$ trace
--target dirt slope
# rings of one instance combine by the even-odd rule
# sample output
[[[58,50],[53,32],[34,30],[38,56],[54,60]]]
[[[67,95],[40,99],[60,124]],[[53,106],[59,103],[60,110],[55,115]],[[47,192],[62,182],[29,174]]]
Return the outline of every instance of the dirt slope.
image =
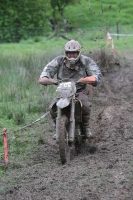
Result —
[[[21,168],[14,170],[14,166],[11,167],[12,180],[9,174],[6,180],[1,179],[0,186],[4,192],[0,196],[0,200],[133,200],[133,122],[133,67],[126,67],[113,72],[107,73],[104,75],[102,82],[98,87],[93,89],[92,103],[93,102],[91,118],[91,126],[94,137],[90,142],[85,145],[81,153],[69,163],[62,166],[60,162],[58,148],[54,141],[52,139],[51,122],[45,127],[49,132],[43,136],[46,140],[45,144],[37,145],[36,146],[30,156],[30,161]],[[43,131],[43,125],[39,131]]]

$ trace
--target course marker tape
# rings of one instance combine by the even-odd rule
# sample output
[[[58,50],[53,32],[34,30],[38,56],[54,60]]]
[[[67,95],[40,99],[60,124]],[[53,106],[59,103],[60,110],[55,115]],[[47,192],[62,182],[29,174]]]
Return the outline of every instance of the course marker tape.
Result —
[[[112,38],[110,33],[108,32],[107,31],[106,38],[106,44],[108,45],[110,41],[111,45],[112,52],[116,53],[116,55],[120,57],[120,56],[114,48],[114,43],[113,38]]]
[[[7,130],[5,127],[3,130],[3,133],[0,134],[0,136],[4,136],[4,149],[5,161],[7,164],[8,160],[8,145],[7,134]],[[35,121],[21,128],[14,131],[9,132],[12,133],[14,133],[23,129],[27,129],[25,128],[30,127],[35,123],[46,117],[50,112],[49,110],[47,113],[46,113]]]
[[[117,36],[133,36],[133,34],[116,34],[110,33],[110,35]]]
[[[8,160],[8,147],[7,136],[7,132],[6,128],[3,129],[4,141],[4,149],[5,161],[7,164]]]

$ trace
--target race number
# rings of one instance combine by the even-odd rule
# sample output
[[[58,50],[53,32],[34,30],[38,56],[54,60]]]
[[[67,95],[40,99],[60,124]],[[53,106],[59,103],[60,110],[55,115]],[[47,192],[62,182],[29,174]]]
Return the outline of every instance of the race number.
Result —
[[[63,82],[65,83],[60,83],[59,87],[64,87],[68,88],[71,87],[71,82]]]

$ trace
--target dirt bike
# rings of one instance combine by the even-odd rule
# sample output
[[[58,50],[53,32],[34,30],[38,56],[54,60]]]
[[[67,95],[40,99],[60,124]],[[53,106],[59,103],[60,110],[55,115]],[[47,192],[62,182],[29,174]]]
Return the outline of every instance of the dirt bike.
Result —
[[[74,82],[62,82],[60,83],[59,83],[56,91],[58,100],[56,104],[57,109],[56,128],[56,139],[59,145],[59,148],[61,163],[64,164],[70,160],[74,155],[76,153],[77,155],[80,151],[81,145],[84,140],[85,136],[83,135],[82,134],[82,104],[78,98],[76,98],[76,83]]]

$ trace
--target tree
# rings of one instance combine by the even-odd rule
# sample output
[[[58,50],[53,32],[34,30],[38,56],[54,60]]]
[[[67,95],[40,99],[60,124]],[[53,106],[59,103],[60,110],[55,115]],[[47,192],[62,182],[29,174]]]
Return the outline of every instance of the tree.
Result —
[[[48,16],[46,11],[50,9],[50,4],[48,0],[22,0],[24,1],[19,0],[13,1],[15,0],[1,0],[0,4],[1,8],[0,13],[0,25],[1,29],[0,34],[0,41],[4,41],[9,42],[13,41],[16,42],[21,41],[19,40],[23,38],[26,39],[26,38],[38,35],[43,35],[44,31],[48,28],[47,19]]]
[[[61,28],[63,28],[66,32],[68,24],[67,23],[66,17],[64,16],[64,12],[65,8],[68,4],[73,3],[76,1],[74,0],[50,0],[50,4],[52,9],[51,18],[49,19],[51,28],[55,31],[54,35],[49,38],[56,36],[60,36],[66,37],[62,35],[60,33]]]
[[[67,21],[64,15],[64,10],[67,5],[77,0],[22,0],[1,0],[0,3],[0,8],[1,6],[0,13],[0,42],[18,42],[22,39],[26,39],[30,37],[36,36],[43,35],[50,30],[50,26],[52,28],[54,32],[54,36],[59,36],[60,34],[60,30],[62,29],[66,30],[67,26]]]

